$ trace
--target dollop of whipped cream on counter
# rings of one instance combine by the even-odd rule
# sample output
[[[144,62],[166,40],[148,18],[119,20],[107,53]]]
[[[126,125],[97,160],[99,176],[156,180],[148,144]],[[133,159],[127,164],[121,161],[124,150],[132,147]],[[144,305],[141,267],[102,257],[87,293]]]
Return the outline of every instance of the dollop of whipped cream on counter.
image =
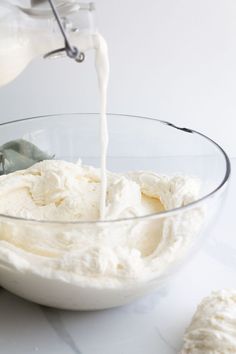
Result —
[[[215,291],[209,296],[204,299],[199,305],[190,325],[187,329],[184,338],[184,345],[181,354],[229,354],[236,353],[236,290],[221,290],[219,291]]]
[[[198,198],[200,186],[198,179],[185,176],[164,176],[151,172],[142,171],[123,174],[108,172],[107,176],[108,180],[106,216],[106,222],[85,222],[99,220],[100,184],[100,170],[92,167],[63,161],[47,160],[36,164],[29,168],[0,177],[0,213],[30,219],[43,220],[43,222],[27,221],[2,218],[0,225],[0,284],[4,268],[20,274],[33,274],[45,279],[56,279],[63,282],[96,289],[131,287],[138,283],[145,284],[147,280],[152,280],[165,273],[169,265],[178,261],[193,242],[202,224],[203,218],[202,209],[198,206],[170,216],[124,220],[122,219],[152,214],[186,205]],[[7,284],[8,274],[3,285],[13,291],[13,283]],[[52,220],[73,222],[60,224],[48,222]],[[120,303],[125,301],[125,296],[121,294]],[[18,294],[26,296],[21,288]],[[77,221],[83,221],[84,223],[72,223]],[[106,306],[97,304],[97,308]],[[44,300],[36,300],[46,304]]]

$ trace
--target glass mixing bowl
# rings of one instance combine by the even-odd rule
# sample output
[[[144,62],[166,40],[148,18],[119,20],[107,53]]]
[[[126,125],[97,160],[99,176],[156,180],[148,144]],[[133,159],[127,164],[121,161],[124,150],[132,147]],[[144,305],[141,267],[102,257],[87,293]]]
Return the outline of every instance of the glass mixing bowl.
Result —
[[[108,114],[108,120],[110,140],[108,155],[108,169],[117,172],[124,172],[135,170],[148,170],[167,175],[181,174],[197,177],[201,182],[201,190],[198,200],[181,207],[155,214],[121,220],[81,222],[39,221],[0,215],[0,284],[13,293],[40,304],[66,309],[86,310],[107,308],[125,304],[155,289],[159,289],[194,252],[208,235],[208,229],[217,212],[221,208],[230,174],[230,163],[226,154],[218,144],[202,134],[187,128],[181,128],[169,123],[155,119],[115,114]],[[43,151],[56,158],[74,162],[81,158],[83,163],[100,167],[99,114],[65,114],[30,118],[0,124],[0,145],[15,139],[24,139],[34,144]],[[127,235],[128,247],[123,263],[108,262],[109,248],[113,249],[113,254],[119,253],[122,247],[119,235]],[[126,263],[138,261],[139,271],[133,274],[126,272]],[[54,252],[47,252],[49,244],[55,246]],[[135,231],[139,233],[138,241],[133,238]]]

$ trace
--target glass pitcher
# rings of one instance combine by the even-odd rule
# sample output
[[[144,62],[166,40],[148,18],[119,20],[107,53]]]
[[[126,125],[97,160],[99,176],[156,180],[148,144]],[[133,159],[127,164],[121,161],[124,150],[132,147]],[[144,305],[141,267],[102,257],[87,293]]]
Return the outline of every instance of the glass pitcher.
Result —
[[[65,42],[53,12],[46,0],[31,0],[30,6],[26,7],[22,7],[9,1],[1,0],[0,5],[0,86],[4,85],[15,79],[35,57],[56,57],[62,55],[66,55],[65,50]],[[81,3],[76,0],[69,0],[65,1],[55,0],[55,7],[60,18],[63,28],[74,48],[79,48],[80,54],[93,47],[92,38],[91,34],[95,32],[94,28],[93,13],[94,7],[92,3]]]

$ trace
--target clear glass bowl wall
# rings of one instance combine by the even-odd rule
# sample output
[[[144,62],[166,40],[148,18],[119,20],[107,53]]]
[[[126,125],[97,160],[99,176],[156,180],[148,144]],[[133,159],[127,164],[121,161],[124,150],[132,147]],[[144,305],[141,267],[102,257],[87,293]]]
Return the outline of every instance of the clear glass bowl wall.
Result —
[[[125,304],[163,285],[187,258],[194,253],[207,236],[211,222],[221,207],[230,173],[230,164],[227,156],[221,148],[209,138],[190,129],[183,129],[155,119],[121,115],[108,115],[109,133],[108,169],[117,172],[123,172],[135,170],[148,170],[167,175],[181,174],[197,177],[201,180],[201,194],[199,200],[185,207],[148,216],[123,220],[100,222],[79,222],[69,223],[32,221],[0,215],[0,242],[7,236],[12,243],[16,234],[23,233],[29,235],[33,243],[39,238],[47,243],[51,237],[69,232],[79,239],[85,230],[95,245],[98,232],[101,228],[109,235],[114,248],[118,239],[112,236],[135,226],[142,230],[142,256],[148,263],[158,250],[160,230],[164,227],[173,228],[176,235],[185,232],[184,237],[187,241],[180,253],[178,249],[178,241],[176,241],[176,256],[163,265],[155,266],[149,280],[129,275],[127,279],[122,277],[122,268],[120,271],[116,287],[110,285],[109,278],[114,278],[113,274],[89,276],[87,280],[78,273],[74,282],[65,281],[58,270],[58,278],[42,277],[36,272],[20,272],[15,267],[10,267],[0,258],[0,284],[12,292],[32,301],[49,306],[70,309],[101,309]],[[81,158],[84,164],[89,164],[100,167],[100,151],[99,130],[100,118],[98,114],[64,114],[51,116],[38,117],[12,122],[0,125],[0,145],[14,139],[22,138],[31,142],[44,151],[58,159],[74,162]],[[143,244],[149,235],[153,240],[145,250]],[[150,227],[155,231],[150,235],[145,234]],[[35,252],[40,261],[41,256],[39,247]],[[21,244],[14,244],[20,248]],[[133,246],[139,248],[138,243]],[[65,246],[64,252],[68,252]]]

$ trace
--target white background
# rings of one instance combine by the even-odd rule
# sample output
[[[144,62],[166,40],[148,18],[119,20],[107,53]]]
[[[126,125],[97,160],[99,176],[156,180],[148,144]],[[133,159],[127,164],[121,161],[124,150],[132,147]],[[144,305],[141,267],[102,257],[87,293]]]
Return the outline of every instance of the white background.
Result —
[[[181,126],[191,127],[206,133],[219,142],[232,157],[236,156],[235,132],[236,100],[236,0],[151,0],[147,1],[133,0],[126,1],[96,0],[96,21],[100,30],[108,41],[110,51],[111,73],[109,92],[109,111],[119,113],[139,114],[169,120]],[[98,111],[98,94],[92,53],[89,53],[84,64],[76,64],[66,59],[54,61],[36,60],[12,83],[0,89],[0,122],[34,115],[60,112],[91,111]]]

